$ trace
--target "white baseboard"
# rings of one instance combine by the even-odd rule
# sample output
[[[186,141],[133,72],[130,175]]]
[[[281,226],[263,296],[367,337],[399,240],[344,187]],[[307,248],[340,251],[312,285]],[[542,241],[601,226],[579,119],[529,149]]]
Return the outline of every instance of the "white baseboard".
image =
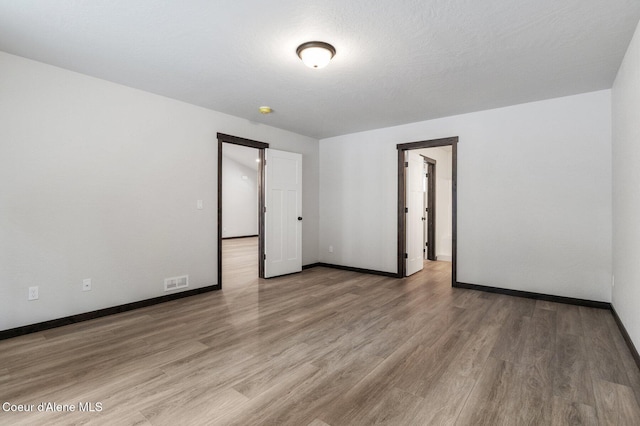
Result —
[[[452,260],[452,256],[450,255],[437,255],[436,257],[437,261],[446,261],[451,262]]]

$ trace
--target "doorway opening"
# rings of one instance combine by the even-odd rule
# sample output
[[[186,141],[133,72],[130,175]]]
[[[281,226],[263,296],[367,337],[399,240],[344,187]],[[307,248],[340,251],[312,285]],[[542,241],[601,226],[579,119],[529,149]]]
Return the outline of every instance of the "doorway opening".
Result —
[[[457,258],[457,151],[458,137],[445,138],[407,143],[397,145],[398,155],[398,210],[397,263],[398,277],[403,278],[421,269],[425,258],[438,260],[438,250],[446,252],[450,249],[450,259],[447,254],[441,255],[442,260],[451,260],[451,276],[452,286],[456,286]],[[436,162],[424,151],[415,151],[430,148],[446,147],[450,152],[451,179],[448,187],[436,191]],[[449,196],[448,213],[444,224],[450,220],[450,236],[438,234],[436,224],[436,193]],[[441,167],[449,164],[441,163]],[[432,219],[432,226],[428,226]],[[433,215],[430,220],[429,213]]]
[[[264,185],[264,166],[265,150],[270,146],[265,143],[218,133],[218,230],[218,250],[217,254],[218,272],[218,286],[222,289],[223,281],[223,267],[232,267],[227,258],[235,256],[234,266],[243,261],[242,257],[255,256],[253,260],[247,258],[245,274],[250,277],[256,273],[258,278],[264,278],[264,263],[260,260],[264,258],[264,207],[265,200]],[[236,189],[241,188],[246,191],[245,197],[238,197],[238,193],[234,194],[238,203],[233,210],[229,209],[232,198],[227,196],[233,188],[225,183],[235,184]],[[231,220],[228,215],[232,210],[235,217]],[[231,182],[235,176],[237,182]],[[251,192],[253,183],[255,192]],[[256,196],[254,200],[250,200],[252,196]],[[227,256],[223,259],[223,251]]]
[[[424,245],[423,249],[424,259],[433,261],[437,260],[436,253],[436,246],[437,242],[436,237],[436,203],[437,179],[436,170],[437,160],[426,156],[423,152],[419,154],[423,157],[423,185],[424,199],[423,201],[424,215],[422,219],[423,223],[423,237]],[[427,150],[432,149],[439,149],[437,148],[427,148]]]

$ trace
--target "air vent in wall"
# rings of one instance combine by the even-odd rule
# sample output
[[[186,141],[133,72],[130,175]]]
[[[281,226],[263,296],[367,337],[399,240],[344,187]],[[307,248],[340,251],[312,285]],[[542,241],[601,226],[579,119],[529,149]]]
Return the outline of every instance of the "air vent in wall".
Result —
[[[165,278],[164,285],[165,291],[169,291],[183,288],[188,287],[188,274],[183,276],[173,277],[169,278]]]

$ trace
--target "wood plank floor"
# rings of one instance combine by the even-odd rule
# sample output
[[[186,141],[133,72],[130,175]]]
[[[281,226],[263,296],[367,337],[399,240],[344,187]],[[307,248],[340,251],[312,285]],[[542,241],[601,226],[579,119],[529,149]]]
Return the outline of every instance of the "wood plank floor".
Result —
[[[424,271],[402,280],[317,267],[295,275],[267,280],[256,279],[255,239],[225,241],[223,290],[0,342],[0,403],[35,404],[46,402],[73,405],[89,402],[103,404],[100,412],[68,412],[0,413],[0,424],[211,425],[522,425],[640,425],[640,375],[609,311],[450,288],[450,263],[428,261]],[[233,259],[254,260],[253,266],[239,265]]]

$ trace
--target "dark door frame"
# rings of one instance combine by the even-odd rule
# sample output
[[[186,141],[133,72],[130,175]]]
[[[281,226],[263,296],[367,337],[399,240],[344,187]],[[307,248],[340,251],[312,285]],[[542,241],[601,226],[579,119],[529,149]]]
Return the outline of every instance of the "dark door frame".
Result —
[[[445,146],[452,146],[452,269],[451,276],[453,288],[457,283],[457,145],[459,137],[453,137],[397,144],[398,157],[397,162],[398,192],[397,215],[398,232],[397,235],[397,274],[398,278],[404,278],[406,273],[405,255],[406,251],[406,218],[405,214],[406,200],[406,180],[405,151],[424,148],[431,148]]]
[[[424,249],[426,251],[427,259],[434,261],[436,260],[436,239],[435,235],[436,223],[436,167],[437,161],[421,154],[427,166],[427,184],[428,188],[427,203],[425,209],[426,216],[422,219],[426,221],[427,231],[427,243]]]
[[[222,231],[223,227],[222,208],[222,193],[223,189],[222,180],[222,169],[223,143],[227,143],[249,147],[258,149],[260,161],[258,167],[257,179],[258,183],[258,237],[259,241],[258,246],[258,263],[259,267],[258,274],[259,278],[264,278],[264,226],[265,228],[264,213],[265,198],[264,189],[264,169],[265,149],[269,147],[268,143],[261,142],[234,136],[221,133],[217,133],[218,145],[218,176],[217,174],[218,186],[217,198],[218,210],[217,214],[218,224],[217,230],[218,238],[218,251],[217,255],[218,269],[217,280],[218,278],[218,288],[222,288]]]

